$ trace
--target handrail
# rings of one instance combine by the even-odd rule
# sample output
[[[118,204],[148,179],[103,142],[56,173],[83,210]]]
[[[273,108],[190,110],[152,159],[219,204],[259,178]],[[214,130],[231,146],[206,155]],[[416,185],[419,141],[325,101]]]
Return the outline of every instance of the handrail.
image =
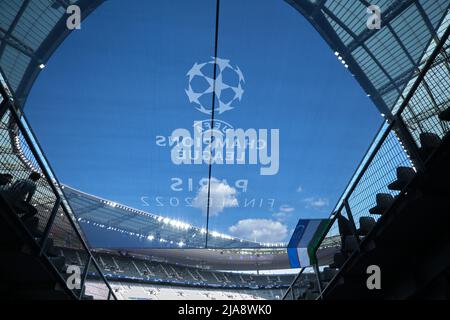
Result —
[[[398,130],[402,130],[406,127],[403,122],[401,116],[403,112],[409,104],[426,75],[433,65],[434,61],[441,52],[446,42],[450,35],[450,28],[449,26],[429,57],[424,67],[421,71],[402,103],[396,115],[386,128],[373,150],[365,162],[363,161],[364,165],[357,177],[353,182],[348,191],[344,193],[343,197],[339,199],[338,203],[340,203],[337,213],[341,213],[344,207],[359,184],[362,178],[367,171],[368,168],[378,153],[381,147],[386,140],[389,134]],[[320,292],[319,298],[321,298],[327,287]],[[411,154],[417,154],[417,150],[412,150]],[[337,278],[342,269],[341,269],[333,280]],[[426,159],[417,159],[422,163]],[[351,215],[351,212],[347,212],[348,215]],[[352,254],[346,262],[353,256]],[[367,158],[366,154],[363,159]],[[317,249],[315,253],[317,255]],[[359,170],[358,166],[357,172]]]
[[[344,190],[340,196],[339,199],[334,207],[330,216],[332,216],[334,212],[338,211],[341,209],[338,209],[343,207],[343,201],[346,197],[349,192],[348,191],[354,184],[354,180],[356,176],[360,173],[360,169],[366,161],[366,157],[368,157],[372,150],[373,153],[373,147],[386,126],[386,122],[383,122],[383,123],[378,130],[376,134],[372,140],[359,163],[358,162],[357,168],[349,181],[344,189]]]
[[[299,272],[294,279],[292,283],[286,291],[281,300],[285,300],[288,294],[291,293],[295,284],[297,281],[301,276],[306,268],[301,268]],[[292,294],[295,299],[293,292]]]
[[[353,220],[352,212],[350,212],[348,202],[358,186],[360,186],[361,181],[364,176],[390,134],[392,133],[397,134],[397,132],[411,135],[401,116],[403,112],[410,103],[420,85],[424,80],[426,75],[432,67],[436,59],[441,52],[450,36],[450,28],[449,26],[440,39],[424,66],[420,73],[415,80],[404,100],[402,102],[394,118],[386,121],[381,127],[369,147],[339,199],[329,218],[335,218],[345,209],[351,223]],[[409,141],[399,140],[405,144],[404,150],[413,156],[420,166],[423,165],[425,159],[421,159],[418,153],[418,147],[416,143],[409,143]],[[342,267],[329,283],[330,284],[339,277]],[[318,298],[321,299],[328,286],[322,289]],[[292,289],[295,283],[295,279],[294,281],[286,292],[285,297]],[[356,254],[355,252],[349,257],[344,265]],[[320,245],[319,245],[314,253],[316,256]],[[325,238],[324,236],[319,243],[321,244]],[[375,193],[371,196],[375,197]],[[404,194],[401,191],[400,195]]]
[[[51,229],[54,224],[54,219],[60,207],[68,220],[69,224],[80,242],[83,249],[88,255],[89,261],[93,263],[97,270],[100,278],[108,288],[108,298],[112,297],[115,301],[117,299],[109,283],[103,274],[96,261],[84,237],[81,233],[79,228],[74,221],[75,217],[74,212],[65,194],[38,141],[24,114],[18,115],[15,108],[14,97],[8,94],[9,88],[3,86],[8,86],[7,80],[0,74],[0,78],[6,82],[0,84],[0,93],[3,99],[2,105],[6,105],[5,110],[2,110],[2,118],[4,113],[8,112],[21,134],[37,163],[41,172],[55,197],[56,202],[53,208],[51,215],[46,224],[43,237],[40,242],[40,254],[43,255],[45,251],[45,246]],[[80,293],[79,298],[82,299],[82,293]]]

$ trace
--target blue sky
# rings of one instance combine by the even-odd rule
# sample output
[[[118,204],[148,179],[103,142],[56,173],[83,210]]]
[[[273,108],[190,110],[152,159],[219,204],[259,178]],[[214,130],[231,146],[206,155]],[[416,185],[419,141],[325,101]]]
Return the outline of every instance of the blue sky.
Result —
[[[194,64],[209,62],[214,53],[215,1],[156,1],[134,0],[126,7],[121,0],[109,0],[83,22],[81,30],[73,32],[55,53],[37,80],[25,107],[26,113],[60,180],[64,183],[89,193],[143,210],[176,218],[201,227],[205,226],[204,204],[205,188],[199,187],[200,180],[208,176],[208,164],[177,165],[172,162],[170,146],[162,147],[156,143],[177,129],[193,130],[194,121],[208,120],[210,116],[197,110],[198,105],[190,102],[186,93],[190,83],[187,74]],[[299,218],[315,218],[328,216],[382,121],[380,114],[349,72],[336,58],[333,52],[303,17],[286,3],[280,0],[252,1],[222,0],[220,23],[218,57],[229,60],[230,68],[223,72],[224,83],[235,88],[241,83],[244,92],[241,100],[232,101],[234,109],[218,115],[216,119],[227,123],[236,129],[279,130],[279,172],[274,175],[260,175],[260,165],[213,165],[213,194],[218,200],[210,221],[210,229],[254,240],[265,241],[287,241]],[[190,82],[196,91],[204,90],[205,78],[197,77]],[[212,77],[210,64],[202,69],[204,75]],[[239,81],[234,70],[242,70],[245,81]],[[211,96],[206,94],[199,101],[206,106]],[[228,90],[221,99],[230,99],[235,94]]]

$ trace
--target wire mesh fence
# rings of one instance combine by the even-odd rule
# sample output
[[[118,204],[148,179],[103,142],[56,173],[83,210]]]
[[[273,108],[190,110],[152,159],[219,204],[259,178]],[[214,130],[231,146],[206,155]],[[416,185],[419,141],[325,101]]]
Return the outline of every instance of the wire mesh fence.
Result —
[[[447,37],[445,43],[440,49],[436,46],[436,55],[430,63],[429,68],[421,70],[423,78],[418,75],[411,80],[409,87],[414,87],[412,83],[417,82],[414,92],[410,92],[411,96],[404,108],[397,108],[400,117],[389,125],[384,126],[378,135],[352,179],[351,183],[336,206],[336,210],[343,214],[351,214],[357,228],[359,228],[359,218],[370,216],[376,219],[380,216],[370,215],[369,210],[377,205],[376,200],[376,194],[389,194],[395,198],[400,192],[388,189],[389,184],[396,180],[396,172],[398,167],[411,167],[415,169],[410,154],[410,148],[420,148],[420,134],[425,133],[433,133],[442,138],[450,131],[449,123],[440,119],[439,114],[450,107],[450,42]],[[401,120],[416,144],[406,147],[401,136],[401,125]],[[339,233],[338,226],[334,223],[324,240],[334,236]],[[348,203],[349,213],[344,208],[343,203]]]
[[[440,52],[430,69],[428,70],[411,99],[401,114],[401,117],[417,144],[420,146],[420,135],[423,133],[432,133],[438,135],[441,139],[449,131],[450,127],[449,123],[440,119],[439,114],[450,107],[450,40],[446,44]]]
[[[339,200],[332,215],[339,214],[354,222],[355,234],[360,226],[360,218],[367,217],[373,217],[376,221],[381,216],[370,214],[369,210],[377,206],[376,194],[389,194],[394,199],[401,192],[391,190],[387,187],[397,179],[397,167],[408,167],[416,170],[414,161],[410,158],[421,154],[417,152],[421,146],[421,135],[425,133],[432,133],[443,139],[450,131],[450,123],[441,119],[440,114],[450,108],[450,43],[447,30],[440,44],[436,44],[433,54],[428,55],[426,65],[408,84],[408,89],[415,88],[408,92],[409,99],[405,99],[403,107],[395,108],[398,118],[383,126],[374,142],[356,171],[343,195]],[[320,251],[326,250],[330,243],[339,248],[343,246],[339,236],[340,232],[338,224],[335,220],[315,254],[320,256]],[[406,128],[407,132],[412,138],[412,144],[404,138],[403,128]],[[290,290],[291,296],[294,290],[291,286]],[[424,159],[420,159],[419,163],[423,163]],[[325,265],[331,265],[327,261]]]
[[[348,202],[351,213],[355,222],[356,228],[359,228],[359,218],[366,216],[372,216],[377,220],[378,216],[369,214],[369,209],[376,207],[376,195],[381,193],[390,194],[394,197],[400,192],[387,189],[389,184],[396,180],[396,169],[399,167],[413,167],[412,163],[397,137],[395,132],[391,131],[378,149],[375,156],[363,173],[358,183],[355,187],[353,191],[348,197]]]
[[[24,210],[14,198],[14,191],[12,187],[15,183],[29,179],[31,173],[35,172],[39,174],[40,178],[36,183],[36,190],[27,204],[37,212],[33,217],[38,222],[35,228],[29,230],[41,248],[41,254],[45,255],[63,280],[67,280],[70,275],[67,270],[72,262],[80,269],[80,275],[87,274],[88,259],[94,260],[87,246],[81,230],[75,221],[74,216],[61,188],[54,175],[28,126],[25,118],[18,115],[11,105],[2,97],[1,103],[3,107],[8,106],[0,118],[0,173],[12,175],[12,180],[10,184],[1,187],[1,193],[24,223],[30,228],[23,217],[30,210]],[[92,275],[101,285],[106,292],[106,298],[116,299],[101,271],[96,270]],[[63,260],[63,266],[59,258],[63,257],[63,252],[58,253],[57,247],[84,251],[85,255],[77,253],[76,259]],[[83,294],[85,288],[83,284],[81,288],[67,286],[79,298],[87,297]],[[95,262],[93,267],[98,269]]]

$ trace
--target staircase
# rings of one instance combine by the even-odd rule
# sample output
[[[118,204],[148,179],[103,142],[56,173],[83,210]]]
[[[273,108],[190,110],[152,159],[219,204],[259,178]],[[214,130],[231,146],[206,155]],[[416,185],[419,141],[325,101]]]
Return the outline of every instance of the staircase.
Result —
[[[363,299],[450,299],[450,235],[448,226],[450,225],[450,188],[448,183],[450,176],[450,135],[447,135],[438,149],[434,151],[426,162],[425,170],[417,174],[408,184],[399,196],[382,212],[382,216],[367,236],[361,243],[359,250],[352,253],[351,257],[343,264],[337,277],[331,282],[322,295],[324,299],[351,299],[355,297]],[[366,280],[368,278],[367,267],[374,264],[380,268],[382,286],[380,290],[368,290]]]
[[[82,298],[85,299],[92,299],[92,297],[84,295],[81,291],[74,292],[68,289],[66,283],[65,270],[66,266],[64,257],[59,255],[51,243],[46,246],[46,254],[41,253],[41,248],[38,242],[41,239],[32,235],[37,231],[36,224],[29,225],[29,230],[17,217],[4,198],[0,194],[0,242],[2,263],[0,265],[0,296],[4,299],[40,299],[44,300],[49,299],[65,300]]]
[[[23,221],[10,203],[7,190],[0,187],[0,298],[4,300],[19,299],[58,300],[93,299],[93,296],[85,294],[87,280],[101,281],[105,283],[105,296],[109,299],[117,299],[102,273],[84,240],[78,225],[74,222],[75,216],[45,156],[24,115],[19,116],[17,108],[2,81],[0,88],[0,173],[10,173],[14,181],[26,178],[32,172],[38,172],[41,177],[37,184],[37,189],[30,203],[38,210],[35,216]],[[56,248],[65,247],[82,251],[85,260],[77,273],[63,255],[63,251]],[[81,263],[81,257],[77,254],[77,258]]]

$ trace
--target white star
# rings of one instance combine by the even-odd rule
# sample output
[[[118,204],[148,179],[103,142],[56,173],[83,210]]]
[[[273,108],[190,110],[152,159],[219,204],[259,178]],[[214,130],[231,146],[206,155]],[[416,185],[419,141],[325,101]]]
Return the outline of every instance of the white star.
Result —
[[[222,74],[219,74],[219,75],[215,81],[215,84],[213,79],[208,77],[204,77],[208,82],[209,83],[209,87],[208,88],[203,94],[212,93],[214,89],[215,90],[215,94],[218,99],[220,99],[222,91],[225,89],[226,89],[231,87],[223,82]]]
[[[211,115],[212,113],[212,111],[211,110],[207,110],[206,108],[201,105],[198,106],[200,107],[196,107],[197,110],[205,114]]]
[[[203,94],[212,93],[214,89],[214,80],[212,78],[204,76],[204,79],[208,82],[209,86],[208,89],[206,89],[203,93]]]
[[[238,66],[236,66],[236,70],[234,71],[238,74],[239,78],[239,81],[241,81],[245,82],[245,79],[242,72]]]
[[[206,64],[205,63],[201,64],[194,63],[194,66],[188,71],[187,76],[189,76],[189,81],[192,81],[193,77],[197,75],[202,76],[203,76],[203,73],[201,71],[202,67]]]
[[[216,80],[215,85],[215,95],[216,95],[218,99],[220,99],[222,91],[228,88],[230,88],[231,87],[223,82],[222,74],[219,74],[219,75]]]
[[[199,98],[202,94],[195,93],[192,89],[192,86],[191,88],[190,84],[188,90],[185,90],[186,93],[189,99],[190,103],[194,103],[193,102],[200,105]]]
[[[221,114],[227,111],[234,109],[234,107],[231,107],[231,105],[232,101],[231,100],[228,104],[222,103],[224,102],[219,101],[219,109],[218,107],[219,114]]]
[[[234,99],[236,99],[236,98],[240,101],[241,101],[244,91],[242,88],[240,82],[237,88],[233,88],[231,89],[235,92],[235,96]]]
[[[211,57],[216,60],[213,61],[217,61],[216,62],[219,67],[221,73],[225,68],[230,67],[231,69],[230,63],[229,65],[230,60],[222,59],[221,59],[217,57],[218,58]]]

